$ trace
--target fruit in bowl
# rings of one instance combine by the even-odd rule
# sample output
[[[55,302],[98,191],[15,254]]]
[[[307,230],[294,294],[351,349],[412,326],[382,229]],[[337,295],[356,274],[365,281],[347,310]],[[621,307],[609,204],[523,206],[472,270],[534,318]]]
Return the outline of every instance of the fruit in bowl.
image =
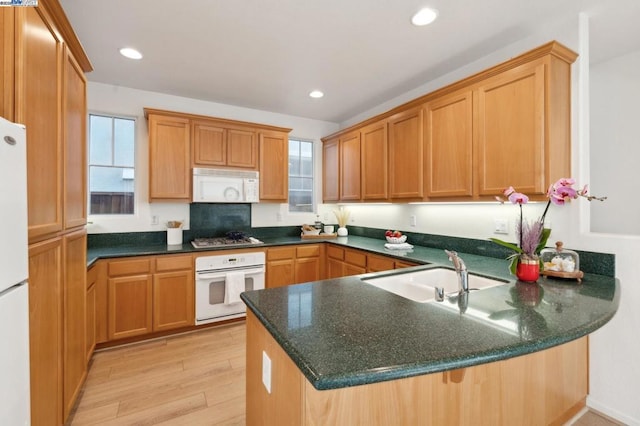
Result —
[[[304,224],[301,229],[304,235],[319,235],[321,230],[314,227],[310,225],[306,224]]]
[[[407,236],[402,234],[401,232],[396,230],[396,231],[387,230],[385,233],[386,240],[390,243],[395,244],[401,244],[405,242],[407,238]]]

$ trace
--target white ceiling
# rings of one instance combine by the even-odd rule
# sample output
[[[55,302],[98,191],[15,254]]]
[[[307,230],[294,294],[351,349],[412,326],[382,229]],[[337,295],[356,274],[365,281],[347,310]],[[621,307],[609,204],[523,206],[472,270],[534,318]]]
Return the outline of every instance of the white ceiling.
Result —
[[[592,61],[640,48],[640,0],[242,0],[60,0],[94,67],[88,80],[339,123],[412,89],[527,36],[544,25],[550,25],[585,11],[592,15]],[[425,5],[439,9],[439,19],[430,26],[418,28],[409,24],[410,16]],[[126,60],[117,52],[124,46],[136,47],[145,55],[141,61]],[[324,99],[312,99],[307,94],[314,89],[325,91]]]

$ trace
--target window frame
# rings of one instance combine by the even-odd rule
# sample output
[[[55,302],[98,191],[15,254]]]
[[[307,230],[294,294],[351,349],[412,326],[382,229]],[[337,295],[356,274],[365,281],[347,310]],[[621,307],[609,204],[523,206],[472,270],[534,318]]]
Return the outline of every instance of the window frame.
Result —
[[[307,214],[311,213],[316,214],[318,209],[317,178],[317,168],[316,163],[317,157],[316,148],[316,144],[313,139],[290,136],[289,135],[287,149],[287,162],[289,166],[291,163],[291,158],[289,154],[291,141],[309,143],[311,147],[311,211],[299,211],[291,210],[291,177],[305,178],[308,176],[294,175],[290,175],[290,167],[288,166],[287,170],[288,182],[287,186],[288,190],[287,205],[287,210],[289,214]],[[301,162],[302,157],[298,156]]]
[[[118,218],[127,217],[133,217],[137,216],[138,207],[138,195],[139,191],[138,184],[138,157],[137,153],[138,147],[138,116],[125,114],[96,111],[87,111],[87,147],[86,154],[87,170],[86,174],[87,178],[87,212],[88,217]],[[113,120],[116,119],[129,120],[133,122],[133,166],[120,166],[113,164],[106,166],[99,164],[91,164],[91,116],[95,116],[109,118]],[[133,211],[130,213],[91,213],[91,180],[90,178],[92,166],[99,167],[109,167],[125,169],[126,168],[132,169],[134,174],[133,183]],[[111,145],[112,143],[112,157],[116,156],[114,146],[115,140],[112,136]]]

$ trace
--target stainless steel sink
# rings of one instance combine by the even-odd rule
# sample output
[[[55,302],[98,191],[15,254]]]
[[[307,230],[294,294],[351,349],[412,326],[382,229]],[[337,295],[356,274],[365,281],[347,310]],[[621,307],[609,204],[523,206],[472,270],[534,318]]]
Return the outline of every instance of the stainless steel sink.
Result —
[[[445,293],[454,293],[458,291],[458,278],[455,271],[447,268],[439,267],[412,272],[401,273],[379,277],[375,277],[361,280],[365,283],[417,302],[424,303],[431,301],[435,299],[435,287],[443,288]],[[469,276],[469,289],[482,289],[504,284],[509,281],[499,279],[495,279],[484,277],[470,273]]]

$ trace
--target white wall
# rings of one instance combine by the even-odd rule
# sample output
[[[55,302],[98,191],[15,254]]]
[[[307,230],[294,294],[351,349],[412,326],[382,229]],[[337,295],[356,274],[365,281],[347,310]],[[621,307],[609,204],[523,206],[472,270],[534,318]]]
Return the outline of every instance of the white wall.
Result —
[[[316,166],[317,173],[321,175],[321,137],[334,132],[338,129],[338,124],[316,120],[198,100],[98,83],[90,82],[88,86],[88,109],[92,112],[98,112],[135,117],[136,121],[136,197],[135,214],[131,216],[112,217],[106,216],[90,216],[88,229],[88,233],[132,232],[164,230],[166,221],[171,220],[182,220],[185,224],[185,229],[189,229],[189,205],[178,203],[148,203],[148,134],[147,123],[143,114],[143,107],[169,110],[267,124],[281,127],[292,128],[291,136],[314,140],[315,144],[315,152],[318,159]],[[274,204],[259,204],[252,207],[252,226],[273,226],[304,223],[315,220],[315,214],[288,215],[286,205]],[[153,214],[159,216],[159,225],[150,225]],[[282,221],[278,223],[276,213],[282,211]],[[317,192],[321,194],[321,181],[317,180]]]
[[[640,170],[637,166],[637,162],[640,157],[640,146],[638,134],[638,99],[640,99],[640,51],[635,51],[602,63],[592,64],[590,68],[590,105],[591,117],[590,128],[591,166],[590,170],[594,192],[606,192],[609,198],[606,203],[594,203],[591,209],[591,231],[596,232],[603,232],[640,235],[640,198],[630,195],[635,193],[635,186],[640,179]],[[611,210],[616,212],[615,219],[610,216]],[[620,169],[628,173],[619,173]]]

